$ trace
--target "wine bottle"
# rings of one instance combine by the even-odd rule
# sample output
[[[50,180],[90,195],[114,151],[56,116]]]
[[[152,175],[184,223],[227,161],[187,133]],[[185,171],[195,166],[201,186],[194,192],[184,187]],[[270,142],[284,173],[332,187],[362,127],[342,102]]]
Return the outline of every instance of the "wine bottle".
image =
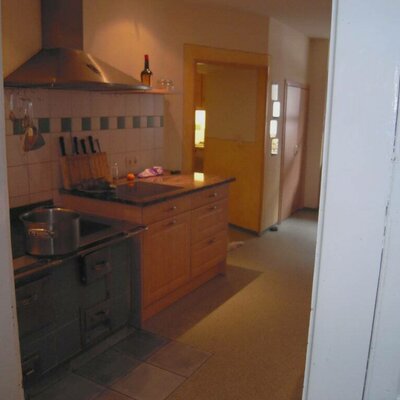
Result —
[[[152,71],[150,70],[149,65],[149,56],[146,54],[144,57],[144,69],[141,73],[141,82],[149,86],[151,86]]]

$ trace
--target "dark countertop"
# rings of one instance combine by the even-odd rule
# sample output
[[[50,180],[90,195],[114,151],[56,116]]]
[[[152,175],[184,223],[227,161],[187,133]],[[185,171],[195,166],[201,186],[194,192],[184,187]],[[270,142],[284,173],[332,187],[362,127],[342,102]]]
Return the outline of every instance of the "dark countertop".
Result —
[[[223,184],[233,182],[235,178],[226,178],[198,173],[193,174],[171,175],[164,175],[156,177],[137,179],[131,183],[122,182],[115,189],[101,192],[72,190],[61,190],[61,194],[67,194],[100,200],[129,204],[142,207],[147,206],[170,199]]]
[[[80,245],[77,251],[66,255],[55,257],[38,257],[29,255],[25,253],[25,240],[23,223],[18,218],[19,215],[36,207],[45,205],[51,205],[51,202],[48,202],[10,210],[11,224],[11,236],[13,256],[13,264],[15,276],[28,273],[44,267],[48,268],[59,264],[70,258],[89,251],[96,246],[115,240],[123,239],[129,235],[137,234],[141,232],[146,228],[142,225],[136,224],[125,221],[117,220],[81,213]]]

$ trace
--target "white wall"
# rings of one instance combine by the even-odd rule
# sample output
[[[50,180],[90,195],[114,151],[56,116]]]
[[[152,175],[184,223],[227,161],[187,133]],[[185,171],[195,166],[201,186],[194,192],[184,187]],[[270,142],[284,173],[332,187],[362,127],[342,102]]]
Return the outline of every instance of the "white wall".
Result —
[[[154,0],[150,1],[130,0],[118,0],[118,8],[111,0],[84,0],[84,49],[125,71],[127,73],[138,76],[143,68],[143,54],[150,54],[150,66],[154,74],[154,84],[161,78],[173,79],[177,93],[165,98],[165,137],[168,144],[165,150],[166,166],[172,169],[181,168],[183,123],[183,45],[186,43],[263,53],[267,53],[268,43],[268,17],[262,16],[225,7],[218,7],[207,4],[194,5],[181,0]]]
[[[0,261],[0,364],[0,398],[18,400],[23,398],[22,384],[22,376],[21,372],[18,333],[16,318],[16,312],[14,282],[11,251],[9,217],[8,191],[7,186],[6,146],[5,142],[4,102],[4,97],[3,90],[0,89],[0,186],[0,252],[1,256]],[[0,51],[0,76],[2,76],[2,56]]]
[[[270,75],[270,82],[279,84],[279,99],[283,106],[284,94],[284,83],[285,79],[291,80],[306,84],[308,79],[308,63],[309,39],[303,34],[276,20],[271,17],[269,27],[268,52],[271,56]],[[276,223],[278,218],[279,197],[281,150],[279,156],[270,156],[270,141],[269,136],[266,139],[266,157],[264,183],[264,200],[263,207],[262,230]],[[282,141],[282,115],[278,124],[278,133],[277,137]],[[268,116],[271,117],[271,102],[269,102]]]
[[[379,2],[372,0],[335,0],[334,4],[332,40],[330,50],[330,68],[328,86],[327,122],[325,132],[323,182],[312,307],[312,312],[304,396],[304,400],[362,400],[374,314],[386,222],[385,217],[391,186],[392,158],[395,130],[399,74],[400,28],[398,21],[400,6],[397,0],[387,0]],[[394,399],[381,391],[374,400]],[[380,374],[391,373],[387,366],[379,370]],[[392,205],[398,211],[400,203]]]
[[[304,206],[310,208],[318,208],[319,200],[322,153],[322,143],[324,126],[328,65],[329,40],[325,39],[310,39],[308,79],[309,87],[309,96],[306,145],[306,157],[304,187]]]

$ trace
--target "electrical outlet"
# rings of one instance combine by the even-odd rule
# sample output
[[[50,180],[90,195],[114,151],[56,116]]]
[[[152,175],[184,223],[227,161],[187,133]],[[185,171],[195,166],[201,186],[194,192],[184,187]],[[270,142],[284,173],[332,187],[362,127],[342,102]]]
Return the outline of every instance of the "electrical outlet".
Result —
[[[137,165],[138,161],[136,156],[126,156],[125,161],[126,165],[126,169],[129,170],[130,170],[134,169]]]

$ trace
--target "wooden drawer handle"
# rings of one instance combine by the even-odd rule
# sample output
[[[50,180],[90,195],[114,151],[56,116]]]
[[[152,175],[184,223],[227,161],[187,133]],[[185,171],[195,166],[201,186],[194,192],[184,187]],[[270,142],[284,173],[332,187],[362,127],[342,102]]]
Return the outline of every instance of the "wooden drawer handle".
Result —
[[[172,226],[177,224],[177,220],[173,219],[175,220],[170,221],[167,225],[168,226]]]
[[[208,245],[214,244],[216,241],[216,240],[217,239],[213,238],[208,241]]]
[[[214,198],[218,196],[218,193],[216,192],[213,193],[208,196],[210,198]]]
[[[208,210],[212,211],[216,210],[219,208],[215,205],[208,208],[210,209]]]
[[[169,210],[169,211],[173,211],[177,210],[177,206],[176,205],[172,206]]]

